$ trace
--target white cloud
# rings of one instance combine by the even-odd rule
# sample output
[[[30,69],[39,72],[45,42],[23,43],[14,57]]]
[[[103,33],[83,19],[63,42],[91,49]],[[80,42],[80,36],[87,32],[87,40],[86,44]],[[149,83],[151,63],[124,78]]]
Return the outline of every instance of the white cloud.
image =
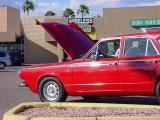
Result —
[[[145,3],[140,4],[140,6],[159,6],[160,4],[160,0],[158,1]]]
[[[47,3],[42,2],[40,3],[35,6],[35,10],[33,12],[32,11],[30,15],[37,16],[43,16],[46,12],[50,10],[55,12],[57,16],[58,14],[59,16],[62,15],[62,10],[64,9],[64,5],[61,4],[57,2]]]
[[[32,1],[37,4],[35,4],[35,10],[30,12],[30,15],[38,16],[42,16],[44,15],[46,11],[51,10],[53,10],[56,14],[56,15],[60,16],[62,15],[65,8],[72,8],[74,11],[76,16],[77,14],[77,9],[79,8],[80,4],[84,4],[88,6],[90,9],[90,13],[88,17],[92,17],[98,15],[102,15],[103,13],[103,8],[116,7],[120,5],[124,0],[67,0],[70,2],[66,3],[65,1],[63,5],[62,2],[56,1],[50,3],[46,1],[46,2],[43,0],[43,2],[39,2],[39,0],[32,0]],[[20,0],[16,0],[19,2],[16,3],[20,5],[20,2],[19,1],[22,1]],[[77,17],[79,17],[78,15]]]
[[[69,5],[69,7],[74,8],[78,8],[80,4],[85,4],[91,7],[94,6],[101,6],[101,8],[109,6],[108,7],[114,6],[122,0],[70,0]]]
[[[42,10],[40,11],[45,11],[45,12],[49,10],[57,10],[63,8],[63,4],[62,6],[61,4],[54,2],[50,3],[39,3],[38,5],[38,9]]]
[[[77,9],[79,8],[80,4],[84,4],[88,6],[90,9],[90,16],[93,16],[91,17],[98,15],[98,14],[102,15],[102,12],[103,8],[109,7],[113,7],[117,6],[118,3],[121,3],[119,2],[123,0],[69,0],[69,5],[68,7],[72,8],[76,12]]]
[[[106,6],[110,7],[108,6],[116,6],[114,5],[118,3],[122,0],[92,0],[94,1],[90,1],[90,4],[95,6],[99,5]]]
[[[69,2],[69,6],[68,7],[73,9],[77,9],[79,6],[79,5],[83,3],[82,0],[70,0]]]
[[[113,7],[117,6],[117,4],[121,1],[123,0],[68,0],[70,1],[66,4],[67,3],[62,4],[62,2],[60,3],[59,1],[55,1],[50,3],[46,1],[46,2],[43,0],[43,2],[39,2],[39,0],[32,0],[35,4],[35,10],[30,12],[30,15],[38,16],[42,16],[44,15],[46,11],[51,10],[52,10],[59,16],[61,16],[62,15],[65,8],[72,8],[75,12],[75,16],[77,12],[78,7],[79,9],[80,4],[84,4],[88,6],[90,9],[90,15],[88,16],[92,17],[95,16],[99,14],[100,15],[102,15],[103,11],[103,8],[108,7]],[[17,2],[14,2],[18,5],[16,6],[22,6],[24,0],[14,0]]]
[[[22,2],[18,1],[13,2],[20,7],[22,6]]]

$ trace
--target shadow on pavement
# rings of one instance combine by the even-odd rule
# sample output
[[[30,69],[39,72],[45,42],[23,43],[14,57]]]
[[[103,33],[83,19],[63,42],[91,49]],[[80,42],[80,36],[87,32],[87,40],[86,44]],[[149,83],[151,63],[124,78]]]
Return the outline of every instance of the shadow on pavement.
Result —
[[[108,103],[123,104],[132,104],[147,105],[159,105],[159,104],[156,98],[152,97],[145,97],[139,96],[141,97],[137,96],[139,97],[127,96],[118,96],[114,97],[101,97],[101,98],[96,100],[88,101],[82,99],[78,100],[72,100],[67,102],[84,102],[99,103]]]

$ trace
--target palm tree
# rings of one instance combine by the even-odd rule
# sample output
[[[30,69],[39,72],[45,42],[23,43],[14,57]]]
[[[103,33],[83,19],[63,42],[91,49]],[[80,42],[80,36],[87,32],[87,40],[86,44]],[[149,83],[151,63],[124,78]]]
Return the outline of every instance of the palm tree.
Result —
[[[52,11],[47,11],[45,14],[45,16],[55,16],[55,13]]]
[[[26,11],[27,13],[28,17],[29,15],[29,11],[32,10],[32,12],[35,8],[34,3],[30,0],[25,0],[24,5],[23,4],[22,8],[25,14]]]
[[[89,7],[83,4],[81,4],[77,12],[77,14],[80,14],[81,13],[83,19],[84,15],[90,14],[89,13]]]
[[[72,9],[68,8],[66,8],[64,12],[63,10],[63,16],[66,18],[71,18],[75,17],[74,11]]]

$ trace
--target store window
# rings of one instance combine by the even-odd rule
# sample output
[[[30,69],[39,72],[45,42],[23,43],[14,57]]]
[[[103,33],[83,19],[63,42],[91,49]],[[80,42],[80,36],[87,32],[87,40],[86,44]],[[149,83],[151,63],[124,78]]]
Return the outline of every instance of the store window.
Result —
[[[19,60],[22,64],[24,61],[24,40],[22,36],[18,37],[16,40],[16,42],[0,42],[0,51],[3,51],[8,52],[13,59],[21,59]]]

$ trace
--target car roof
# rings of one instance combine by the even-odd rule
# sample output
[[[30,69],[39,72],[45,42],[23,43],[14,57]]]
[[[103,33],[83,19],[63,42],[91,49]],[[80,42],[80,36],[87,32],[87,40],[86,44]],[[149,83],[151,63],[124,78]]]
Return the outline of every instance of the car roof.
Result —
[[[113,38],[125,36],[141,36],[145,35],[156,36],[156,37],[160,36],[160,32],[142,32],[138,33],[134,33],[128,34],[124,34],[113,36],[106,36],[101,39]]]

